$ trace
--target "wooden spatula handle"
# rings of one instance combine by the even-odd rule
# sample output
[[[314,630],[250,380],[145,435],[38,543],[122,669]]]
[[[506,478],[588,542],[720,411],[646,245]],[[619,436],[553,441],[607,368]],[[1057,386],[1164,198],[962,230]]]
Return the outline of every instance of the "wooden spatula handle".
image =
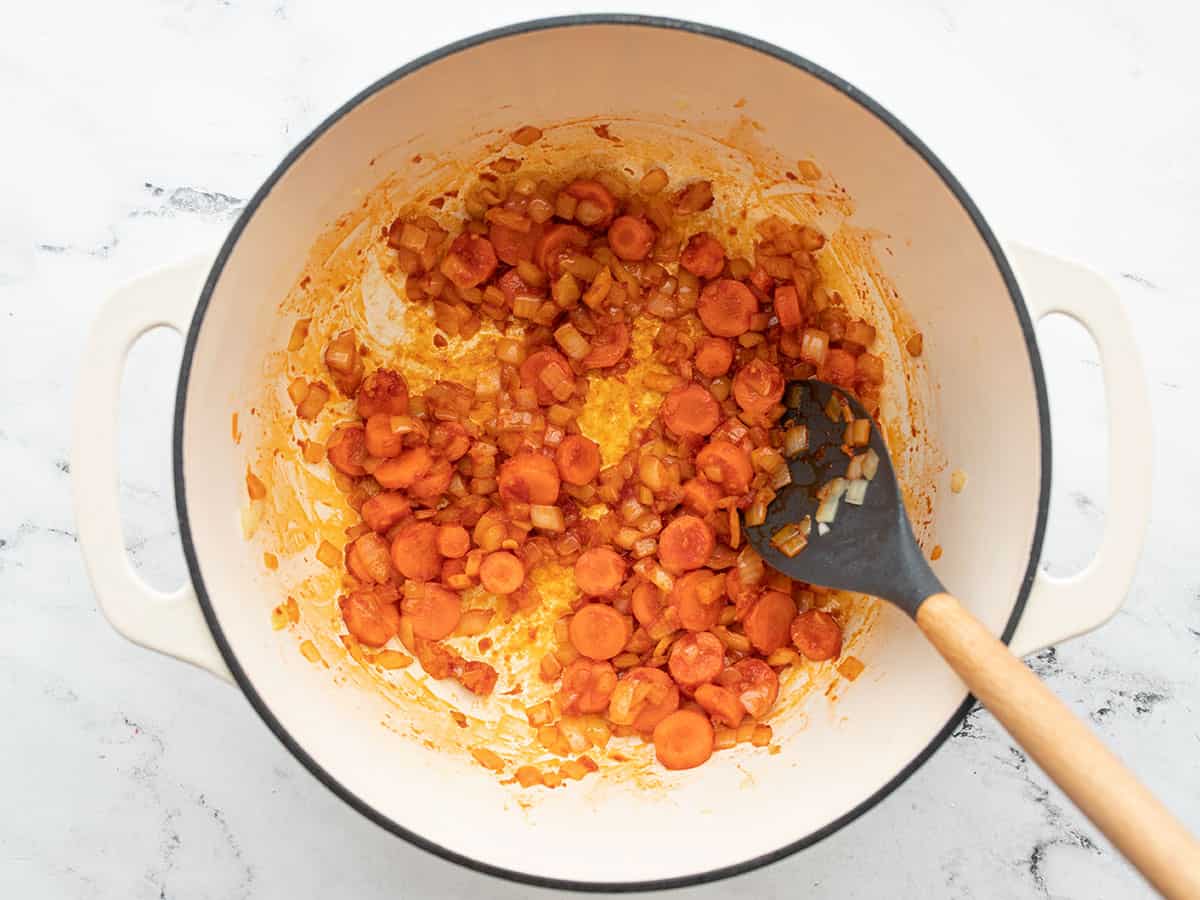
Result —
[[[1043,683],[952,596],[944,593],[928,597],[918,609],[916,620],[923,632],[973,693],[1038,764],[1160,893],[1170,898],[1200,899],[1200,845],[1165,807]]]

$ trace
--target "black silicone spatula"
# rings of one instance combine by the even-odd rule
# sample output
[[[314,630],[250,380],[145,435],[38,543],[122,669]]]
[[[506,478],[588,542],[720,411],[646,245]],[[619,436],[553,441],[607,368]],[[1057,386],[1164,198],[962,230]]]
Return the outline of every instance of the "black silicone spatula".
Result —
[[[814,380],[790,384],[783,426],[804,425],[807,430],[807,445],[789,461],[792,483],[780,489],[763,524],[743,528],[749,540],[770,566],[797,580],[881,597],[907,612],[972,693],[987,707],[1026,751],[1162,894],[1171,897],[1200,898],[1200,846],[1182,825],[1042,682],[947,591],[932,571],[916,541],[883,437],[861,404],[835,386]]]

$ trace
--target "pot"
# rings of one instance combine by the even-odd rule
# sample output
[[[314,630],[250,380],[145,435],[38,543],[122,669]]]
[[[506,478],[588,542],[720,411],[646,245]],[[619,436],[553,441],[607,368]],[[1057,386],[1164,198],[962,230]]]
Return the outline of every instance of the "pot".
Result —
[[[434,750],[379,726],[383,699],[334,679],[279,641],[264,612],[279,599],[239,529],[247,451],[230,441],[230,414],[259,386],[263,356],[287,340],[276,302],[290,291],[316,236],[413,151],[448,156],[494,130],[597,115],[632,124],[677,116],[697,132],[743,108],[754,118],[753,141],[764,154],[821,161],[855,202],[853,221],[874,229],[888,278],[924,335],[932,439],[948,466],[931,501],[942,555],[937,575],[1021,655],[1096,628],[1117,610],[1132,576],[1148,514],[1149,433],[1144,382],[1115,290],[1091,271],[1023,247],[1000,244],[960,184],[905,126],[847,82],[790,52],[738,34],[689,23],[635,16],[580,16],[515,25],[447,46],[390,74],[345,104],[293,150],[254,196],[214,260],[190,260],[143,276],[114,293],[91,330],[76,407],[73,468],[80,541],[99,602],[113,626],[133,641],[206,668],[237,685],[272,731],[318,779],[371,820],[420,847],[475,869],[530,883],[588,889],[654,888],[696,883],[746,871],[811,845],[868,810],[911,775],[955,729],[971,703],[963,687],[902,614],[887,606],[856,652],[866,672],[833,706],[821,700],[774,754],[719,754],[701,769],[674,774],[656,791],[619,779],[581,782],[529,805],[473,761]],[[1098,555],[1084,571],[1069,579],[1053,579],[1038,570],[1050,492],[1050,422],[1034,322],[1055,311],[1076,318],[1098,343],[1108,396],[1111,467],[1107,527]],[[116,408],[123,360],[138,335],[161,324],[186,334],[174,419],[174,474],[180,532],[192,580],[173,595],[156,593],[135,575],[123,550],[114,473]],[[957,497],[946,489],[949,467],[969,474],[968,489]],[[540,90],[565,73],[571,90]]]

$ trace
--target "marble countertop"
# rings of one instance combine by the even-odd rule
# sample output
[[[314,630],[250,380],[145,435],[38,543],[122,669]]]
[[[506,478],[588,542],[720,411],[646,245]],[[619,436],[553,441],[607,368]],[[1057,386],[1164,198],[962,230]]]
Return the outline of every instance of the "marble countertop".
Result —
[[[12,897],[221,898],[303,896],[523,897],[545,893],[488,879],[420,852],[365,821],[318,784],[279,744],[236,691],[199,671],[125,643],[99,614],[76,545],[70,498],[70,409],[85,327],[112,286],[158,263],[215,247],[247,198],[284,153],[328,112],[378,75],[452,39],[503,23],[570,10],[547,3],[510,2],[468,15],[443,15],[441,6],[285,0],[129,0],[103,4],[20,4],[9,11],[0,41],[0,89],[7,128],[0,150],[0,410],[0,708],[0,895]],[[1200,569],[1196,562],[1200,456],[1188,448],[1200,399],[1200,301],[1193,271],[1200,199],[1200,68],[1194,46],[1196,8],[1167,2],[1105,8],[1091,2],[982,4],[932,0],[909,4],[790,4],[773,12],[750,5],[659,1],[652,11],[724,24],[796,50],[851,80],[905,120],[959,176],[1001,235],[1084,261],[1117,283],[1146,362],[1155,419],[1154,507],[1143,559],[1123,611],[1098,632],[1037,655],[1030,663],[1195,830],[1200,830]],[[874,811],[805,853],[747,876],[671,895],[678,897],[1127,897],[1148,893],[1138,877],[982,711],[976,710],[936,757]],[[1069,573],[1087,561],[1102,530],[1105,508],[1101,381],[1093,347],[1074,326],[1051,321],[1042,326],[1055,428],[1054,508],[1044,563],[1054,573]],[[125,381],[120,444],[126,544],[142,575],[165,588],[184,578],[169,479],[169,421],[180,340],[156,331],[135,347]]]

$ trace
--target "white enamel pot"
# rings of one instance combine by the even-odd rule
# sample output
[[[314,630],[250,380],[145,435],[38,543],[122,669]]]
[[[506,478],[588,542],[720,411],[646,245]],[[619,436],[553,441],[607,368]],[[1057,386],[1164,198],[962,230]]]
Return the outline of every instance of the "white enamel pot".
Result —
[[[937,442],[951,466],[970,473],[967,493],[939,491],[934,520],[944,553],[936,572],[985,624],[1022,655],[1095,628],[1115,613],[1131,580],[1148,513],[1150,432],[1143,377],[1115,291],[1101,277],[1071,264],[998,241],[958,182],[912,132],[849,84],[792,53],[737,34],[686,23],[622,15],[541,20],[492,32],[441,49],[385,77],[338,110],[284,160],[248,205],[217,256],[149,273],[115,293],[92,328],[77,400],[73,467],[80,541],[99,602],[112,625],[133,641],[209,669],[238,685],[270,729],[317,778],[361,813],[400,837],[457,863],[525,882],[591,889],[629,889],[691,884],[743,872],[807,847],[861,815],[904,781],[950,735],[969,707],[967,692],[904,615],[887,606],[860,654],[868,672],[838,703],[837,716],[813,716],[805,731],[776,754],[722,755],[653,795],[630,784],[561,790],[526,811],[513,803],[513,790],[470,761],[436,752],[380,727],[376,699],[336,683],[273,633],[263,613],[274,602],[238,527],[246,452],[229,441],[229,416],[253,391],[265,352],[280,346],[276,304],[289,290],[316,235],[381,178],[378,159],[419,129],[423,146],[444,153],[478,130],[597,114],[629,118],[661,112],[697,116],[747,100],[762,128],[758,139],[790,158],[824,160],[857,203],[856,220],[891,236],[886,269],[922,330],[937,409]],[[1098,342],[1108,396],[1111,467],[1106,531],[1094,562],[1070,580],[1053,580],[1037,570],[1050,488],[1050,423],[1034,322],[1055,311],[1078,319]],[[186,334],[174,420],[174,474],[180,531],[191,579],[178,593],[162,595],[140,581],[123,551],[115,478],[116,408],[124,357],[137,336],[161,324]]]

